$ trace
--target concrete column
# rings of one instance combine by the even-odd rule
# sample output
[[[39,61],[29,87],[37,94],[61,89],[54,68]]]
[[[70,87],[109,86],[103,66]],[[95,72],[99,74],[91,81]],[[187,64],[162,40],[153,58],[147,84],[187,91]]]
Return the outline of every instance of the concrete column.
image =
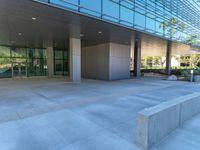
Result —
[[[134,36],[133,35],[131,42],[131,47],[134,48],[134,76],[137,77],[141,77],[141,37],[138,35]]]
[[[53,47],[47,47],[47,59],[48,71],[48,75],[49,77],[53,77],[54,75],[54,53],[53,55],[54,51],[53,53]]]
[[[70,58],[70,77],[71,81],[79,83],[80,81],[81,83],[81,40],[77,38],[70,38],[69,42]]]
[[[166,72],[169,76],[171,73],[171,60],[172,46],[172,42],[171,41],[167,41],[167,45],[166,56]]]
[[[131,60],[130,65],[131,76],[134,76],[134,56],[135,42],[135,37],[132,35],[131,39],[132,37],[131,42],[131,44],[130,49],[131,47],[130,56]]]

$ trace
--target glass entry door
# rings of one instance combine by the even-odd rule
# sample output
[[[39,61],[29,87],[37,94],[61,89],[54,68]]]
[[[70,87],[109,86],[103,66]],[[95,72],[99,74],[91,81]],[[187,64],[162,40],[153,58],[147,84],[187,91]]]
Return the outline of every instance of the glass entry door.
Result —
[[[25,62],[15,62],[13,63],[12,64],[12,77],[26,77],[27,75],[27,66]]]

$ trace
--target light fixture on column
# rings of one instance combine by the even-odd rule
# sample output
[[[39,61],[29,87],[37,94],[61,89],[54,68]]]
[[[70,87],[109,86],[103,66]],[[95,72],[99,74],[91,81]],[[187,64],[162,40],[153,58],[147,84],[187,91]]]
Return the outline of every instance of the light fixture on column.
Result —
[[[30,18],[33,20],[34,20],[38,19],[35,17]]]
[[[16,41],[11,41],[11,44],[14,44],[15,42]]]
[[[99,34],[102,34],[102,31],[98,31]]]
[[[23,33],[19,32],[18,35],[21,36],[22,34]]]
[[[129,43],[130,42],[126,42],[124,43],[128,45]]]

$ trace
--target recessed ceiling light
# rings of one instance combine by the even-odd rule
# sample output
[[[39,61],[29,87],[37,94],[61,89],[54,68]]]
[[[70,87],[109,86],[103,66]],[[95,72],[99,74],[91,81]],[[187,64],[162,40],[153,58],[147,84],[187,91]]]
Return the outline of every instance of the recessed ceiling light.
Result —
[[[80,37],[83,37],[84,35],[85,34],[80,34]]]
[[[97,32],[100,34],[102,34],[102,31]]]
[[[125,44],[129,44],[129,42],[125,42]]]
[[[21,36],[23,34],[19,32],[18,35]]]
[[[32,20],[36,20],[37,18],[36,17],[32,17]]]

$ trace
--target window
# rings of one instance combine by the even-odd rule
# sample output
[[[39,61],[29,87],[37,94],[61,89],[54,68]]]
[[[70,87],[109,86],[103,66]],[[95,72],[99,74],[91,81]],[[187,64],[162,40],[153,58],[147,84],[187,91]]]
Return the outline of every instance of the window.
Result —
[[[146,17],[146,28],[154,31],[155,29],[155,20],[154,20],[150,18]]]
[[[28,48],[14,47],[4,46],[0,46],[0,78],[5,77],[11,77],[15,75],[15,73],[19,74],[19,67],[21,71],[21,74],[29,76],[46,76],[47,74],[47,68],[46,51],[45,49],[41,49],[31,48],[33,49]],[[13,75],[12,73],[13,71]]]
[[[66,50],[54,49],[54,75],[68,75],[69,73],[69,65],[68,56],[69,58],[68,54],[68,51]]]
[[[119,4],[111,1],[109,0],[103,0],[103,17],[104,19],[116,22],[120,21],[119,20]]]
[[[50,2],[57,5],[61,7],[69,8],[74,10],[78,10],[78,0],[61,0],[63,1],[59,0],[50,0]]]
[[[133,19],[134,15],[133,10],[130,9],[122,6],[120,8],[120,15],[121,23],[129,26],[133,26]]]
[[[135,25],[139,27],[143,27],[144,29],[145,25],[145,16],[139,13],[135,12]]]
[[[9,77],[11,77],[11,68],[10,53],[10,49],[11,48],[7,47],[0,46],[0,78]]]
[[[92,0],[80,0],[80,3],[82,4],[80,4],[83,8],[80,9],[81,13],[82,12],[96,16],[101,16],[101,0],[94,0],[96,1]]]
[[[27,75],[30,76],[43,76],[47,75],[47,65],[46,50],[42,49],[28,49],[28,53],[27,68]]]

